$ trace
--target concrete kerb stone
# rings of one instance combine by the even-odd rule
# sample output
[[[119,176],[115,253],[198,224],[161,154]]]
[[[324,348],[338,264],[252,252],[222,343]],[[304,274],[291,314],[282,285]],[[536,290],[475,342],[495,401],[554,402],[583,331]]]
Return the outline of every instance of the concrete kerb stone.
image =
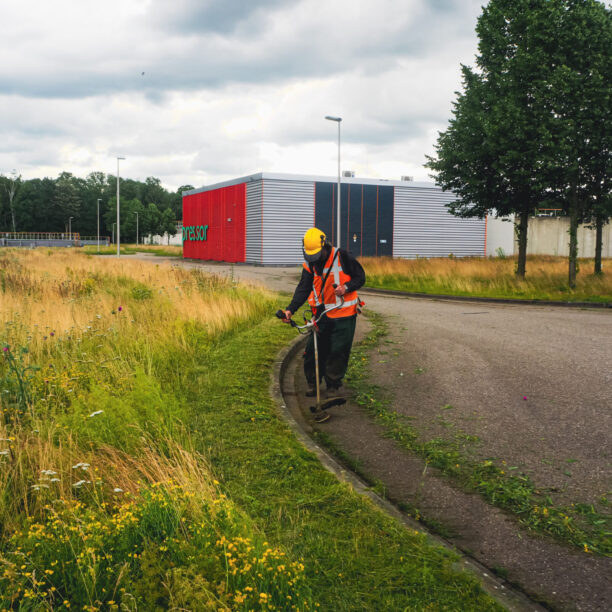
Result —
[[[274,363],[271,375],[270,394],[275,402],[278,413],[303,445],[318,458],[321,464],[341,482],[350,484],[356,492],[365,497],[382,510],[406,527],[425,534],[431,543],[443,547],[460,557],[457,566],[478,576],[486,592],[511,612],[542,612],[546,609],[532,601],[523,593],[496,576],[485,566],[465,555],[444,539],[431,533],[421,524],[402,512],[393,504],[373,491],[371,486],[354,473],[344,467],[330,454],[313,440],[294,417],[282,392],[282,385],[288,365],[303,348],[306,342],[306,337],[298,337],[279,352]]]

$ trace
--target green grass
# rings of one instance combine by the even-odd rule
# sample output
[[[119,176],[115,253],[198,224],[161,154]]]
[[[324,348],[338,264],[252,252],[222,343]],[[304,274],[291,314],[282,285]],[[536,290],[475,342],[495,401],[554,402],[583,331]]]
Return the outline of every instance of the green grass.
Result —
[[[405,292],[451,296],[577,302],[612,303],[612,260],[603,260],[603,275],[592,275],[593,261],[584,259],[580,260],[576,289],[570,289],[568,284],[567,259],[559,257],[539,256],[529,256],[527,264],[527,273],[525,279],[520,279],[515,276],[516,258],[421,258],[414,260],[383,258],[365,258],[361,260],[366,271],[368,287]]]
[[[277,415],[275,402],[269,395],[270,371],[279,351],[295,335],[272,315],[280,304],[275,296],[201,273],[54,252],[11,252],[3,262],[7,275],[0,304],[0,468],[0,610],[76,609],[88,610],[136,609],[307,610],[501,610],[483,591],[477,579],[457,569],[454,555],[430,545],[424,534],[407,530],[327,472]]]
[[[173,257],[182,258],[182,247],[158,245],[152,246],[148,245],[122,244],[120,247],[120,253],[126,255],[140,253],[147,253],[162,257]],[[87,245],[81,248],[86,253],[97,255],[116,255],[117,251],[116,246],[100,246],[99,253],[97,245]]]
[[[457,610],[496,609],[496,605],[482,593],[475,580],[454,570],[451,555],[428,545],[423,535],[406,530],[325,471],[314,457],[297,443],[289,429],[279,421],[268,394],[269,370],[277,352],[287,341],[287,330],[276,321],[267,320],[224,343],[202,352],[202,360],[210,366],[191,382],[189,399],[195,409],[192,424],[198,435],[198,446],[206,449],[229,497],[246,510],[272,542],[304,560],[308,582],[324,610]]]
[[[404,448],[423,457],[427,464],[437,468],[460,484],[465,490],[478,492],[490,503],[513,513],[523,526],[538,533],[547,534],[585,551],[612,556],[612,540],[610,530],[610,517],[605,496],[595,503],[574,503],[569,506],[557,506],[550,494],[543,493],[546,489],[513,466],[508,466],[505,461],[498,459],[475,460],[473,451],[479,442],[478,437],[464,432],[456,432],[444,438],[440,437],[422,441],[418,431],[392,409],[390,400],[380,387],[371,381],[369,373],[369,360],[372,352],[384,339],[388,331],[382,317],[371,312],[368,315],[373,325],[372,330],[363,342],[353,350],[347,380],[356,391],[356,399],[386,430],[388,435],[399,442]],[[420,519],[419,509],[415,508],[412,515]],[[446,405],[441,410],[451,410],[452,406]]]

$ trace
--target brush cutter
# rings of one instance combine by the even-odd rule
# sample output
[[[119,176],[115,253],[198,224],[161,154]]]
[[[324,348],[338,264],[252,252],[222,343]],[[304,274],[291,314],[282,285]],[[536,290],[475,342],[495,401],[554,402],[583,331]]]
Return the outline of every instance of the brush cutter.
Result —
[[[328,309],[316,318],[311,313],[309,318],[305,312],[303,316],[305,324],[300,326],[291,318],[290,323],[300,334],[304,335],[313,334],[313,339],[315,359],[316,391],[316,405],[308,407],[313,414],[316,422],[324,422],[330,418],[329,414],[325,411],[334,406],[346,403],[346,398],[339,397],[335,398],[331,398],[325,401],[321,402],[320,391],[319,362],[318,353],[318,342],[317,338],[319,330],[318,323],[325,314],[343,305],[344,298],[340,296],[340,303],[333,307]],[[278,310],[275,315],[280,319],[285,320],[286,316],[284,310]]]

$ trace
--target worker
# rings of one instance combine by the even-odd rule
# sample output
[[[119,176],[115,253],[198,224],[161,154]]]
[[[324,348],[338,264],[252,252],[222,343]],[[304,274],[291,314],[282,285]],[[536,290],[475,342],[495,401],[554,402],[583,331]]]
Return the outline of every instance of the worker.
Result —
[[[304,260],[301,278],[290,303],[285,310],[285,322],[289,323],[292,315],[308,300],[315,317],[328,310],[330,311],[319,320],[318,345],[320,383],[324,378],[327,388],[327,398],[344,397],[342,386],[347,369],[356,325],[356,318],[360,304],[357,291],[365,282],[365,273],[361,265],[349,251],[333,247],[326,239],[325,233],[314,227],[307,230],[303,238],[303,252]],[[312,397],[316,396],[316,368],[314,350],[314,341],[311,334],[307,344],[304,355],[304,372],[308,385],[307,396]],[[342,302],[341,298],[345,299],[340,307],[329,310]]]

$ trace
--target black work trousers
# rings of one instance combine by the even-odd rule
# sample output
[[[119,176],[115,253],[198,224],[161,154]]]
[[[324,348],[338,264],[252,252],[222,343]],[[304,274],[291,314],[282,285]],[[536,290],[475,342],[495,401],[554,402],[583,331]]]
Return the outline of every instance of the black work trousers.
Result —
[[[322,317],[319,323],[318,342],[319,370],[320,381],[325,379],[328,389],[342,387],[342,381],[346,373],[356,325],[356,315],[347,317],[337,318]],[[304,354],[304,371],[307,382],[311,386],[315,386],[316,380],[316,369],[313,334],[308,340]]]

